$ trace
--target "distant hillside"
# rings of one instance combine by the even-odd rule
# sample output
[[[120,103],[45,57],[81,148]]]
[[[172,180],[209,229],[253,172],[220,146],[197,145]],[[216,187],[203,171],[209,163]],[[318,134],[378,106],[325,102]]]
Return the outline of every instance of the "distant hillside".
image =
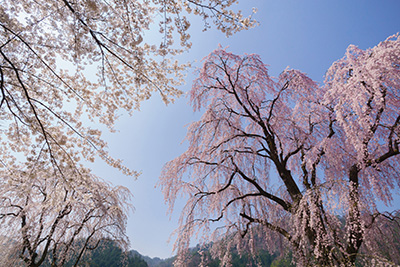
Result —
[[[141,255],[138,251],[134,250],[130,250],[130,255],[134,256],[138,256],[144,260],[148,265],[150,267],[171,267],[173,266],[173,262],[175,258],[176,257],[173,257],[165,259],[161,259],[157,257],[153,258],[151,258],[147,256]]]
[[[93,250],[87,250],[83,257],[79,262],[79,266],[102,267],[148,267],[148,265],[144,259],[139,255],[131,255],[128,253],[124,253],[123,251],[114,241],[105,239],[102,240],[97,248]],[[75,254],[70,260],[63,265],[63,267],[70,267],[74,266],[76,258]],[[51,267],[51,253],[47,259],[41,266],[46,267]],[[79,241],[78,244],[79,247]]]
[[[124,253],[120,247],[112,240],[103,240],[97,249],[87,251],[79,263],[79,266],[104,267],[172,267],[175,257],[165,259],[161,259],[157,257],[153,258],[142,255],[137,250],[131,250],[127,253]],[[243,254],[241,258],[237,253],[232,252],[232,263],[233,267],[240,267],[257,266],[257,262],[261,264],[261,266],[267,267],[271,266],[276,267],[291,266],[291,255],[287,255],[285,258],[281,259],[274,255],[269,254],[267,251],[260,251],[255,260],[247,254]],[[201,261],[201,257],[199,253],[200,247],[198,246],[190,249],[190,256],[187,262],[186,261],[188,267],[198,267]],[[202,250],[208,260],[206,265],[209,267],[219,267],[221,262],[217,259],[212,259],[210,253],[207,248]],[[51,266],[50,262],[51,254],[50,254],[48,259],[41,265],[47,267]],[[72,259],[63,266],[65,267],[72,267],[75,261]],[[6,250],[0,250],[0,254]]]
[[[278,256],[269,254],[266,250],[260,250],[254,260],[249,254],[245,254],[240,257],[236,252],[232,252],[232,267],[254,267],[258,266],[269,267],[289,267],[294,266],[291,262],[292,260],[291,253],[282,258],[278,258]],[[134,250],[131,250],[131,255],[139,257],[145,261],[149,267],[172,267],[175,257],[165,259],[161,259],[157,257],[153,258],[146,256],[141,255],[140,253]],[[199,246],[190,249],[190,257],[186,263],[188,267],[198,267],[201,261],[201,257],[199,253]],[[221,262],[217,259],[212,259],[209,251],[206,249],[202,251],[206,254],[207,264],[208,267],[219,267]]]

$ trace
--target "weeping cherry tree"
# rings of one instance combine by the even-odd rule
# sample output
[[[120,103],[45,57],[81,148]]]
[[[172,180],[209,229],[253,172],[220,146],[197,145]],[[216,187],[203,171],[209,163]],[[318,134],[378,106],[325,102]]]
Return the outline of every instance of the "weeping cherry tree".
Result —
[[[177,265],[184,264],[185,254],[192,238],[196,236],[204,243],[213,241],[213,255],[222,259],[222,263],[228,265],[231,250],[255,252],[260,246],[272,252],[285,246],[293,251],[296,263],[300,266],[354,266],[357,260],[367,266],[400,264],[399,221],[398,211],[385,210],[392,202],[394,193],[400,186],[399,144],[400,140],[400,36],[395,34],[371,49],[363,50],[351,45],[343,58],[337,61],[328,69],[324,83],[320,85],[298,70],[286,69],[276,78],[270,76],[266,66],[257,54],[238,56],[219,48],[204,59],[204,63],[190,93],[190,100],[194,110],[203,112],[202,117],[188,127],[187,139],[189,147],[183,154],[165,165],[159,182],[172,211],[177,198],[183,193],[187,200],[177,231],[176,247],[179,255]]]

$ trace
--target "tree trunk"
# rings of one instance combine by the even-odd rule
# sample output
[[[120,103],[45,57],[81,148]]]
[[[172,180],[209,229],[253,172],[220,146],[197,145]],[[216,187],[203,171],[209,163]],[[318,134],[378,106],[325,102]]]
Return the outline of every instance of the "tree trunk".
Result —
[[[359,183],[358,176],[359,170],[357,166],[353,165],[350,170],[349,175],[349,184],[350,188],[349,195],[349,210],[347,222],[348,228],[348,232],[347,237],[349,242],[346,250],[347,254],[348,262],[351,266],[354,266],[359,249],[363,241],[363,231],[361,226],[361,222],[359,206],[359,195],[358,191]]]

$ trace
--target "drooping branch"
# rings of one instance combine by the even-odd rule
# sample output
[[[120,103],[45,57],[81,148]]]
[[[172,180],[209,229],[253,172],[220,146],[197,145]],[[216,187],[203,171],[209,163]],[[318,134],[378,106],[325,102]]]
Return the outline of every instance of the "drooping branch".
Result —
[[[291,204],[288,203],[282,199],[265,191],[255,180],[250,178],[244,173],[236,166],[237,170],[237,171],[244,180],[250,183],[258,190],[261,195],[269,199],[278,204],[286,211],[291,211]]]
[[[292,238],[290,234],[284,229],[278,226],[272,224],[264,220],[253,218],[250,216],[244,213],[240,213],[240,216],[250,221],[251,222],[255,222],[261,224],[265,226],[271,230],[277,232],[285,237],[289,242],[292,241]]]

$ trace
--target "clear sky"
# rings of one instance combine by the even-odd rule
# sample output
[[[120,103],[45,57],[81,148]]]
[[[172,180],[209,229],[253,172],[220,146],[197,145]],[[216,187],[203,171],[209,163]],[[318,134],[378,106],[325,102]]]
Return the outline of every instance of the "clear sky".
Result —
[[[322,82],[325,72],[333,62],[343,56],[348,45],[353,44],[363,49],[374,46],[391,35],[400,32],[400,0],[338,0],[334,1],[318,0],[241,0],[240,8],[248,15],[253,7],[259,8],[255,18],[261,23],[258,27],[235,35],[226,39],[223,34],[215,31],[201,32],[201,20],[194,20],[191,33],[193,45],[192,49],[181,57],[182,61],[196,61],[195,66],[200,66],[200,60],[220,45],[237,54],[250,53],[259,54],[264,62],[269,65],[270,74],[276,76],[288,66],[305,72],[314,80]],[[170,235],[177,226],[179,210],[173,213],[171,218],[166,214],[167,210],[160,188],[155,188],[162,167],[166,162],[180,155],[187,148],[183,142],[186,132],[186,125],[200,116],[193,113],[186,98],[178,99],[175,104],[165,106],[161,101],[159,96],[155,95],[152,99],[142,104],[141,111],[135,112],[132,117],[124,115],[115,126],[119,132],[111,134],[105,133],[104,138],[108,141],[110,154],[123,160],[126,165],[135,170],[141,170],[142,174],[136,181],[100,162],[93,167],[96,174],[114,184],[121,184],[128,187],[134,195],[133,202],[135,209],[128,222],[128,233],[132,248],[147,256],[164,258],[172,256],[172,243],[167,243]],[[181,89],[186,92],[190,89],[192,81],[195,77],[189,72],[186,84]],[[398,201],[395,206],[400,207]]]

